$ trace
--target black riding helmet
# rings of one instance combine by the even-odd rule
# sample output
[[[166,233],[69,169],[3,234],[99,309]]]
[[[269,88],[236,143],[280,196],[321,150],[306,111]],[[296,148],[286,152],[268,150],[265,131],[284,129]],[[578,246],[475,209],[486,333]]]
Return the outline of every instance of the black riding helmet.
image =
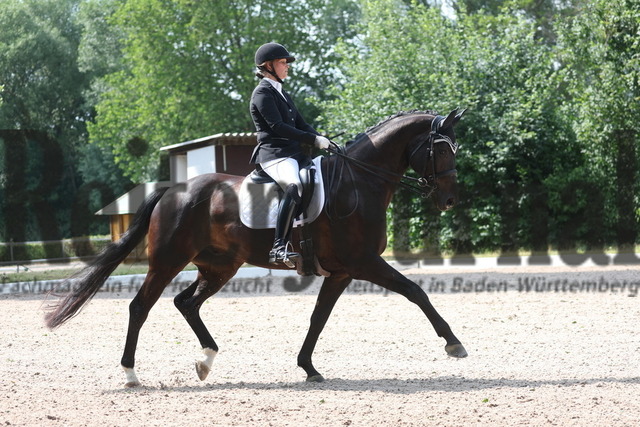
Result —
[[[259,72],[255,75],[261,79],[264,77],[264,73],[268,73],[275,77],[278,82],[283,83],[283,82],[271,68],[265,65],[266,62],[278,59],[286,59],[288,63],[295,61],[295,57],[289,54],[289,53],[285,47],[277,43],[271,43],[267,43],[259,47],[255,55],[255,63],[259,71]]]
[[[265,62],[283,58],[287,60],[287,62],[291,62],[295,61],[295,57],[290,54],[285,47],[280,44],[271,42],[273,43],[267,43],[259,47],[255,54],[255,65],[259,66],[265,63]]]

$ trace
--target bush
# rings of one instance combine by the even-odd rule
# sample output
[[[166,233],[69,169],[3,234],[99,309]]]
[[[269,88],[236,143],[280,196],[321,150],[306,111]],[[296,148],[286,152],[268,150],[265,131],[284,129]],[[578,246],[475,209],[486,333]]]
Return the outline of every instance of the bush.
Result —
[[[0,262],[17,262],[39,260],[57,260],[80,257],[81,258],[94,256],[105,248],[110,242],[110,238],[102,236],[95,237],[68,239],[57,241],[33,242],[10,242],[0,244]]]

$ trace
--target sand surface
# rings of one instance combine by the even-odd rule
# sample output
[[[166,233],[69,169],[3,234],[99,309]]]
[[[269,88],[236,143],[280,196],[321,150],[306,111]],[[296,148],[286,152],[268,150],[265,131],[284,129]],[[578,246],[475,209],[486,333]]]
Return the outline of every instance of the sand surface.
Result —
[[[446,288],[430,294],[430,299],[464,344],[470,356],[460,360],[446,357],[443,343],[419,309],[401,296],[375,291],[361,284],[348,290],[338,302],[314,352],[314,364],[327,380],[323,383],[305,383],[305,373],[295,364],[315,302],[316,285],[294,294],[275,287],[268,293],[228,292],[212,298],[203,306],[202,316],[221,349],[205,382],[198,379],[192,362],[201,355],[197,339],[173,305],[170,293],[160,299],[142,330],[137,353],[137,372],[143,387],[124,389],[125,377],[119,365],[128,317],[128,305],[133,295],[126,292],[99,294],[78,317],[53,332],[46,329],[42,320],[43,296],[38,294],[0,295],[0,425],[97,426],[143,425],[367,426],[380,425],[418,426],[505,425],[599,425],[628,426],[640,424],[640,297],[612,285],[615,281],[631,283],[639,270],[615,268],[568,269],[563,277],[611,281],[607,290],[586,292],[553,287],[555,270],[518,269],[495,271],[407,271],[426,287],[441,280]],[[528,276],[529,283],[553,282],[537,292],[517,290]],[[486,283],[512,280],[507,291],[490,291]],[[471,284],[469,292],[462,292],[465,281]]]

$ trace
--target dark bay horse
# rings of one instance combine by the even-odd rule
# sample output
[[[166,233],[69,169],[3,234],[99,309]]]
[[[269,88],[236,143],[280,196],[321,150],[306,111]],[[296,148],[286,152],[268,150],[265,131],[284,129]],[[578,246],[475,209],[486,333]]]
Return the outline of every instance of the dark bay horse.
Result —
[[[368,281],[400,294],[419,306],[433,326],[438,336],[446,340],[445,351],[452,357],[466,357],[466,351],[447,323],[435,310],[424,291],[385,262],[381,255],[386,246],[386,210],[405,171],[411,166],[421,178],[418,183],[433,197],[438,208],[443,211],[453,208],[457,195],[455,161],[457,147],[453,127],[463,114],[454,109],[447,117],[428,112],[406,112],[390,117],[359,136],[343,150],[323,159],[322,164],[327,203],[321,215],[314,221],[312,231],[316,255],[320,265],[330,273],[321,286],[307,335],[298,356],[298,365],[306,371],[308,381],[323,381],[323,377],[312,365],[312,355],[318,339],[337,300],[353,279]],[[173,299],[175,304],[195,333],[203,349],[204,358],[195,364],[201,381],[208,375],[218,348],[199,315],[201,305],[224,286],[244,263],[267,268],[279,268],[268,263],[268,255],[274,236],[274,230],[257,230],[244,227],[239,218],[238,191],[244,177],[219,174],[205,174],[171,188],[159,190],[148,197],[138,211],[131,226],[120,240],[109,245],[92,263],[68,280],[71,292],[56,302],[44,318],[48,327],[55,328],[74,316],[95,294],[114,270],[148,233],[149,269],[143,284],[130,304],[128,333],[121,363],[125,371],[129,387],[140,385],[134,370],[135,353],[140,330],[149,312],[171,280],[190,262],[198,267],[198,279]],[[295,230],[292,242],[299,242]]]

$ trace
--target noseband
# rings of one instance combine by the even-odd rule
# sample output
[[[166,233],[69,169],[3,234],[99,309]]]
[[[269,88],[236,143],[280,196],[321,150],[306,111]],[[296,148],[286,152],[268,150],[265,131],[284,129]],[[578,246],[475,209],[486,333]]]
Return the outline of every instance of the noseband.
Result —
[[[404,177],[416,181],[420,187],[428,189],[428,192],[422,191],[420,192],[423,197],[428,198],[438,187],[437,180],[443,177],[457,174],[457,169],[453,169],[437,172],[435,166],[435,152],[434,145],[438,143],[447,143],[455,156],[458,149],[458,143],[453,141],[447,136],[439,133],[441,122],[446,118],[438,115],[433,119],[430,132],[427,139],[419,143],[413,150],[409,156],[409,164],[418,151],[426,145],[428,145],[427,154],[427,161],[425,162],[421,177],[417,179],[408,177]],[[430,162],[432,174],[427,175],[427,167]]]

